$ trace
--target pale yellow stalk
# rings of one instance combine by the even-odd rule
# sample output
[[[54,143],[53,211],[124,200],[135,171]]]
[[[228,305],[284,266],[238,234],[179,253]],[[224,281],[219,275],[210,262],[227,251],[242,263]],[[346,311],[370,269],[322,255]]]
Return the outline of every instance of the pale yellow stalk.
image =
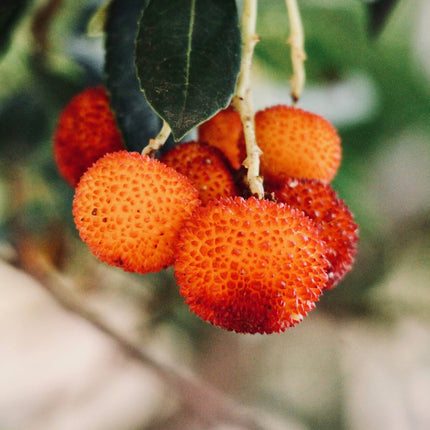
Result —
[[[242,51],[241,68],[235,95],[233,96],[232,104],[239,114],[243,125],[247,156],[242,164],[247,168],[247,180],[251,193],[255,195],[260,199],[264,197],[264,193],[263,182],[259,172],[260,166],[260,157],[262,152],[258,146],[255,135],[254,114],[252,106],[250,86],[251,80],[251,71],[252,59],[255,46],[259,39],[256,33],[257,7],[257,0],[244,0],[241,20],[242,42]]]
[[[286,0],[290,25],[290,35],[287,42],[291,47],[291,58],[293,70],[293,74],[291,80],[291,95],[295,105],[298,101],[305,84],[306,77],[304,63],[306,59],[306,55],[304,47],[304,32],[301,18],[298,5],[297,0]]]

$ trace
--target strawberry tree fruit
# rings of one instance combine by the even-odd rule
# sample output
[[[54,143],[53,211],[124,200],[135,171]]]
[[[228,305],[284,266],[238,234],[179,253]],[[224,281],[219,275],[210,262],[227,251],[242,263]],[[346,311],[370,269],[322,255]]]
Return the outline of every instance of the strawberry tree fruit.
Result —
[[[357,248],[358,234],[358,227],[354,220],[351,212],[344,201],[340,200],[336,193],[330,185],[317,180],[287,178],[279,188],[275,190],[274,194],[278,201],[300,209],[317,225],[320,237],[327,245],[326,257],[330,263],[327,270],[329,280],[323,289],[333,288],[352,268]]]
[[[287,176],[318,179],[324,182],[330,182],[336,174],[341,162],[341,142],[338,134],[334,127],[325,119],[318,115],[293,107],[282,105],[277,105],[258,112],[255,116],[255,131],[257,142],[263,153],[261,157],[261,170],[264,177],[269,181],[276,182]]]
[[[107,264],[119,267],[127,271],[143,273],[156,272],[168,267],[173,263],[175,245],[183,223],[200,203],[197,191],[187,178],[156,160],[135,152],[121,151],[107,154],[85,172],[76,188],[73,206],[74,219],[81,238],[88,246],[94,255]]]
[[[299,322],[314,307],[328,280],[327,270],[326,245],[319,237],[318,228],[302,211],[286,205],[263,199],[235,197],[211,202],[205,206],[199,207],[185,223],[179,235],[174,266],[177,280],[180,290],[191,310],[205,320],[222,328],[242,333],[268,333],[281,332]]]
[[[230,166],[220,150],[203,143],[193,141],[178,145],[163,155],[159,160],[178,171],[189,179],[199,192],[199,197],[204,204],[222,197],[227,197],[234,196],[238,194]]]
[[[66,106],[60,114],[55,133],[53,147],[55,160],[59,171],[67,182],[74,188],[77,184],[82,174],[98,159],[107,153],[124,149],[123,141],[110,108],[108,94],[102,85],[94,88],[89,88],[76,95]]]
[[[245,157],[245,146],[242,139],[243,131],[242,123],[239,114],[231,106],[222,110],[213,117],[198,127],[198,140],[209,144],[220,149],[228,159],[234,169],[239,169]]]

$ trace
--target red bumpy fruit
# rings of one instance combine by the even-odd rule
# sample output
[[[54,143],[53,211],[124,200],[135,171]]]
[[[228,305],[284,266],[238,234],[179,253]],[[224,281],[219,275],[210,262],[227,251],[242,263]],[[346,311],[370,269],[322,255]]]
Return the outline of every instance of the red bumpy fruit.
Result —
[[[238,194],[232,174],[228,163],[224,157],[221,151],[216,148],[203,143],[191,141],[183,144],[178,145],[163,155],[160,160],[167,165],[187,177],[199,192],[199,196],[203,204],[221,197],[227,197],[234,196]]]
[[[105,155],[84,173],[76,189],[73,207],[73,215],[81,238],[98,258],[110,265],[120,267],[127,271],[143,273],[156,272],[167,267],[173,263],[174,251],[179,232],[185,220],[200,203],[197,192],[190,182],[182,175],[158,161],[134,152],[120,151]]]
[[[220,111],[213,117],[198,127],[198,141],[207,143],[212,146],[216,147],[222,151],[229,161],[232,167],[236,170],[240,168],[245,157],[245,146],[241,139],[243,132],[242,122],[239,114],[231,107]]]
[[[257,112],[255,116],[255,124],[256,140],[263,153],[261,157],[261,171],[264,177],[270,182],[277,182],[281,179],[288,176],[318,179],[324,182],[328,182],[332,180],[338,170],[341,159],[341,152],[340,139],[334,127],[326,120],[318,115],[293,107],[279,105]]]
[[[337,194],[329,185],[317,180],[287,178],[281,187],[273,192],[280,203],[285,203],[301,210],[318,225],[319,236],[327,245],[326,256],[330,264],[327,270],[329,279],[324,289],[329,289],[334,287],[352,267],[356,253],[358,237],[358,227],[354,221],[352,214],[344,202],[338,198]]]
[[[75,96],[67,105],[60,115],[54,137],[54,156],[60,173],[72,187],[76,186],[82,174],[98,159],[106,153],[118,151],[124,148],[123,141],[110,108],[108,95],[102,85],[95,88],[89,88]]]
[[[239,197],[210,202],[207,206],[198,208],[181,230],[176,253],[175,274],[182,294],[191,310],[205,320],[225,329],[243,333],[265,333],[280,332],[300,321],[312,309],[328,279],[326,271],[328,263],[325,257],[325,244],[319,239],[317,229],[313,222],[300,211],[285,205],[252,197],[246,200]]]

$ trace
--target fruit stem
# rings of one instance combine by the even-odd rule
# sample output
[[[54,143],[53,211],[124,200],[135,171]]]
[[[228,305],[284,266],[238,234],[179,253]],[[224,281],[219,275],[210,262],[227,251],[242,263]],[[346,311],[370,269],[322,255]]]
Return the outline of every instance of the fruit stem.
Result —
[[[304,32],[301,18],[298,5],[296,0],[286,0],[286,4],[290,23],[290,35],[287,42],[291,47],[291,58],[293,70],[293,74],[291,78],[291,94],[294,106],[298,101],[305,83],[306,77],[304,63],[306,59],[306,55],[304,47]]]
[[[163,124],[161,129],[159,133],[155,138],[151,138],[147,146],[143,148],[142,153],[142,155],[149,155],[155,152],[163,146],[166,142],[169,137],[171,132],[171,128],[170,127],[165,120],[164,122],[163,120]]]
[[[250,86],[251,80],[251,68],[254,49],[259,37],[256,33],[257,9],[257,0],[244,0],[241,21],[242,43],[242,49],[241,68],[235,94],[232,100],[232,104],[239,114],[243,125],[246,148],[246,159],[242,163],[247,169],[247,180],[251,193],[257,195],[261,200],[264,196],[263,180],[259,173],[260,165],[260,157],[262,152],[258,146],[255,135],[254,114],[252,106]]]

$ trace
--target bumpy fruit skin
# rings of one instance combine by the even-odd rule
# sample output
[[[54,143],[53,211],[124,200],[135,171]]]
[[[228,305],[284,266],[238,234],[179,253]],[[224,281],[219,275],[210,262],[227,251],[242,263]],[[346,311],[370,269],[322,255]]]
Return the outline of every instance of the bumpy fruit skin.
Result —
[[[76,186],[85,170],[104,154],[124,149],[124,144],[113,115],[110,109],[108,94],[102,85],[94,88],[89,88],[75,96],[67,105],[61,113],[54,136],[54,155],[56,163],[61,174],[72,187]]]
[[[263,153],[261,160],[261,172],[268,181],[275,182],[287,176],[318,179],[324,182],[330,182],[337,172],[341,159],[341,148],[340,139],[334,127],[326,120],[320,116],[297,108],[283,105],[279,105],[257,112],[255,116],[255,124],[256,140]]]
[[[358,233],[358,228],[349,209],[343,201],[338,198],[337,194],[329,185],[317,180],[287,178],[281,187],[274,192],[275,196],[279,202],[285,203],[301,210],[318,225],[319,236],[327,245],[326,256],[330,264],[327,269],[328,281],[323,289],[332,289],[352,268],[357,249]]]
[[[220,111],[213,117],[198,127],[198,141],[207,143],[212,146],[219,148],[228,159],[232,167],[236,170],[240,168],[245,157],[245,145],[241,137],[243,134],[243,129],[240,115],[231,107]]]
[[[212,202],[200,208],[186,222],[179,237],[174,268],[180,291],[192,311],[208,322],[225,329],[243,333],[267,333],[280,332],[296,324],[312,309],[328,279],[326,271],[328,263],[325,257],[325,245],[318,237],[317,229],[313,222],[300,211],[285,205],[252,197],[246,200],[241,197],[235,197]]]
[[[220,198],[234,196],[238,194],[229,164],[228,163],[219,149],[200,142],[191,141],[183,144],[178,145],[163,155],[160,160],[167,165],[187,177],[199,192],[199,196],[203,204]]]
[[[174,170],[156,160],[135,152],[121,151],[105,155],[84,173],[76,189],[73,205],[73,215],[82,240],[87,244],[92,252],[102,261],[110,265],[120,267],[127,271],[143,273],[156,272],[169,266],[173,263],[175,245],[182,225],[200,203],[197,191],[187,179]]]

